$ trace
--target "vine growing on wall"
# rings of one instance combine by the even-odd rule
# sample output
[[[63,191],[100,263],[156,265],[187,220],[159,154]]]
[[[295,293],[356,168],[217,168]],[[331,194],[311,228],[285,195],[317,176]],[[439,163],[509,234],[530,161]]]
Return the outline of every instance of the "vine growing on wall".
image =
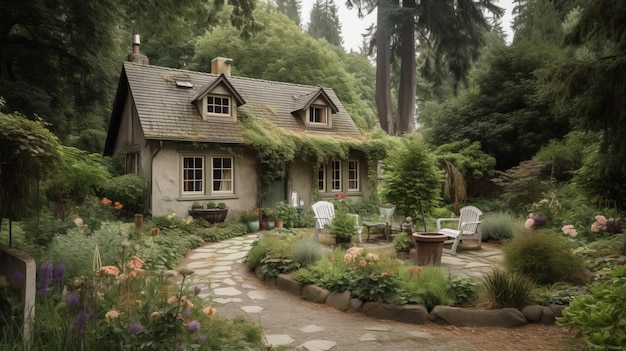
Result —
[[[348,159],[351,151],[361,151],[367,159],[370,171],[368,177],[375,180],[377,161],[385,158],[389,147],[393,142],[391,138],[382,133],[369,135],[361,138],[334,135],[330,137],[303,133],[298,133],[278,127],[263,116],[273,112],[268,109],[261,109],[254,107],[255,115],[242,109],[242,121],[244,128],[244,143],[255,150],[261,166],[261,177],[263,189],[268,189],[272,182],[285,176],[289,166],[297,157],[316,164],[332,159]]]

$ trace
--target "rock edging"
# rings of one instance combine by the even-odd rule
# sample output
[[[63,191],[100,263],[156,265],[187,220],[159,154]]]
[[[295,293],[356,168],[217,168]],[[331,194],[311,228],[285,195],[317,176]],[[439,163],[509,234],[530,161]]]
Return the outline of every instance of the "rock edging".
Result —
[[[537,305],[528,305],[521,309],[507,308],[488,310],[478,310],[447,306],[435,306],[430,314],[424,306],[412,304],[399,305],[389,304],[379,301],[363,301],[357,298],[351,298],[351,291],[337,292],[331,292],[312,284],[303,284],[296,281],[286,274],[281,274],[275,279],[267,280],[266,283],[275,286],[279,289],[306,300],[318,303],[322,303],[341,311],[358,312],[370,317],[414,324],[424,324],[428,322],[439,324],[458,326],[489,327],[507,327],[511,328],[523,326],[528,323],[540,323],[546,325],[555,324],[556,318],[562,316],[562,310],[568,306],[556,305],[545,306]]]

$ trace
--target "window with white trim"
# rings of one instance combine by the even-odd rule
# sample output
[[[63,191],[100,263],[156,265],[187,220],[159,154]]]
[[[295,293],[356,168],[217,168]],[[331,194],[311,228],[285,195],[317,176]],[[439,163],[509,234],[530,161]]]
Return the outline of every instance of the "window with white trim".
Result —
[[[327,191],[326,190],[326,180],[325,182],[326,176],[326,165],[325,163],[321,163],[316,169],[316,176],[318,191],[323,192]]]
[[[349,160],[348,163],[348,191],[358,191],[360,190],[359,185],[359,161],[357,160]]]
[[[210,114],[226,115],[230,115],[230,98],[228,97],[213,95],[208,95],[206,99],[207,99],[207,112]]]
[[[338,161],[332,160],[334,161],[330,161],[331,168],[330,173],[331,173],[330,180],[331,189],[329,189],[333,192],[338,192],[342,191],[341,173],[341,161],[336,160]]]
[[[326,108],[319,106],[310,106],[309,109],[309,123],[314,124],[322,124],[326,125],[327,123]]]
[[[233,184],[233,157],[211,157],[212,173],[212,194],[221,193],[228,193],[232,194],[234,189]]]
[[[204,194],[204,175],[205,171],[204,166],[204,156],[183,156],[182,175],[182,194]]]

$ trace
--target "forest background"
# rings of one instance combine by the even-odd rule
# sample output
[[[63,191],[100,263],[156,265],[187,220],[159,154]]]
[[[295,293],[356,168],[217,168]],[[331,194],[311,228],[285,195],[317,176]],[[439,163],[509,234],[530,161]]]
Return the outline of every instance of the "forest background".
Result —
[[[73,146],[88,153],[102,153],[122,61],[130,51],[131,34],[141,33],[141,50],[153,65],[209,72],[211,58],[222,56],[233,58],[233,75],[327,87],[335,91],[358,126],[365,134],[382,129],[391,134],[419,133],[434,148],[457,143],[456,151],[478,145],[479,151],[495,158],[494,169],[468,179],[470,185],[482,184],[497,172],[546,172],[545,166],[533,168],[524,162],[539,158],[549,163],[549,180],[574,182],[591,203],[610,202],[621,208],[626,198],[626,145],[622,139],[626,128],[625,36],[626,3],[606,0],[515,0],[512,42],[508,44],[497,18],[482,30],[481,39],[470,46],[447,42],[447,46],[462,53],[441,55],[433,24],[423,27],[423,8],[431,9],[428,19],[438,18],[445,30],[447,16],[438,16],[434,4],[447,2],[422,0],[409,15],[415,34],[415,93],[410,98],[417,112],[404,122],[399,102],[402,59],[401,44],[402,28],[392,13],[382,19],[390,29],[389,45],[381,48],[375,37],[380,21],[366,33],[360,52],[346,52],[342,46],[341,26],[333,0],[315,2],[306,29],[302,29],[301,6],[298,0],[276,0],[270,3],[251,0],[216,0],[86,1],[60,0],[53,2],[5,0],[0,5],[0,106],[2,114],[20,113],[31,119],[41,118],[64,146]],[[390,54],[389,67],[391,118],[385,121],[377,107],[377,74],[374,59],[383,51]],[[398,9],[403,6],[394,1],[346,1],[364,14],[384,3]],[[490,191],[489,187],[473,186],[470,195],[481,196]],[[458,7],[471,1],[457,1]]]

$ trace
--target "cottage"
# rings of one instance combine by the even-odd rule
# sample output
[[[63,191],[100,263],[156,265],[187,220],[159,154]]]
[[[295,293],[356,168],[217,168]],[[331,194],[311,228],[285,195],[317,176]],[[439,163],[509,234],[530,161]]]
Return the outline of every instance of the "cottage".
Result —
[[[120,152],[125,158],[125,172],[143,175],[149,182],[148,206],[154,215],[176,214],[185,218],[193,202],[225,202],[230,210],[229,217],[236,218],[241,210],[259,206],[271,206],[277,201],[285,200],[296,206],[309,208],[314,198],[333,197],[337,194],[346,194],[356,201],[373,190],[368,178],[368,164],[365,154],[357,148],[349,148],[343,158],[331,157],[313,160],[298,154],[285,165],[284,171],[268,169],[275,167],[258,156],[263,153],[263,145],[249,141],[254,132],[244,121],[253,121],[257,127],[275,134],[303,136],[331,141],[344,140],[350,145],[357,145],[364,138],[332,89],[233,76],[230,74],[232,59],[217,57],[211,63],[211,74],[149,65],[147,57],[139,53],[139,40],[136,36],[132,52],[122,68],[104,150],[105,156]],[[262,174],[274,171],[276,176],[263,183]]]

